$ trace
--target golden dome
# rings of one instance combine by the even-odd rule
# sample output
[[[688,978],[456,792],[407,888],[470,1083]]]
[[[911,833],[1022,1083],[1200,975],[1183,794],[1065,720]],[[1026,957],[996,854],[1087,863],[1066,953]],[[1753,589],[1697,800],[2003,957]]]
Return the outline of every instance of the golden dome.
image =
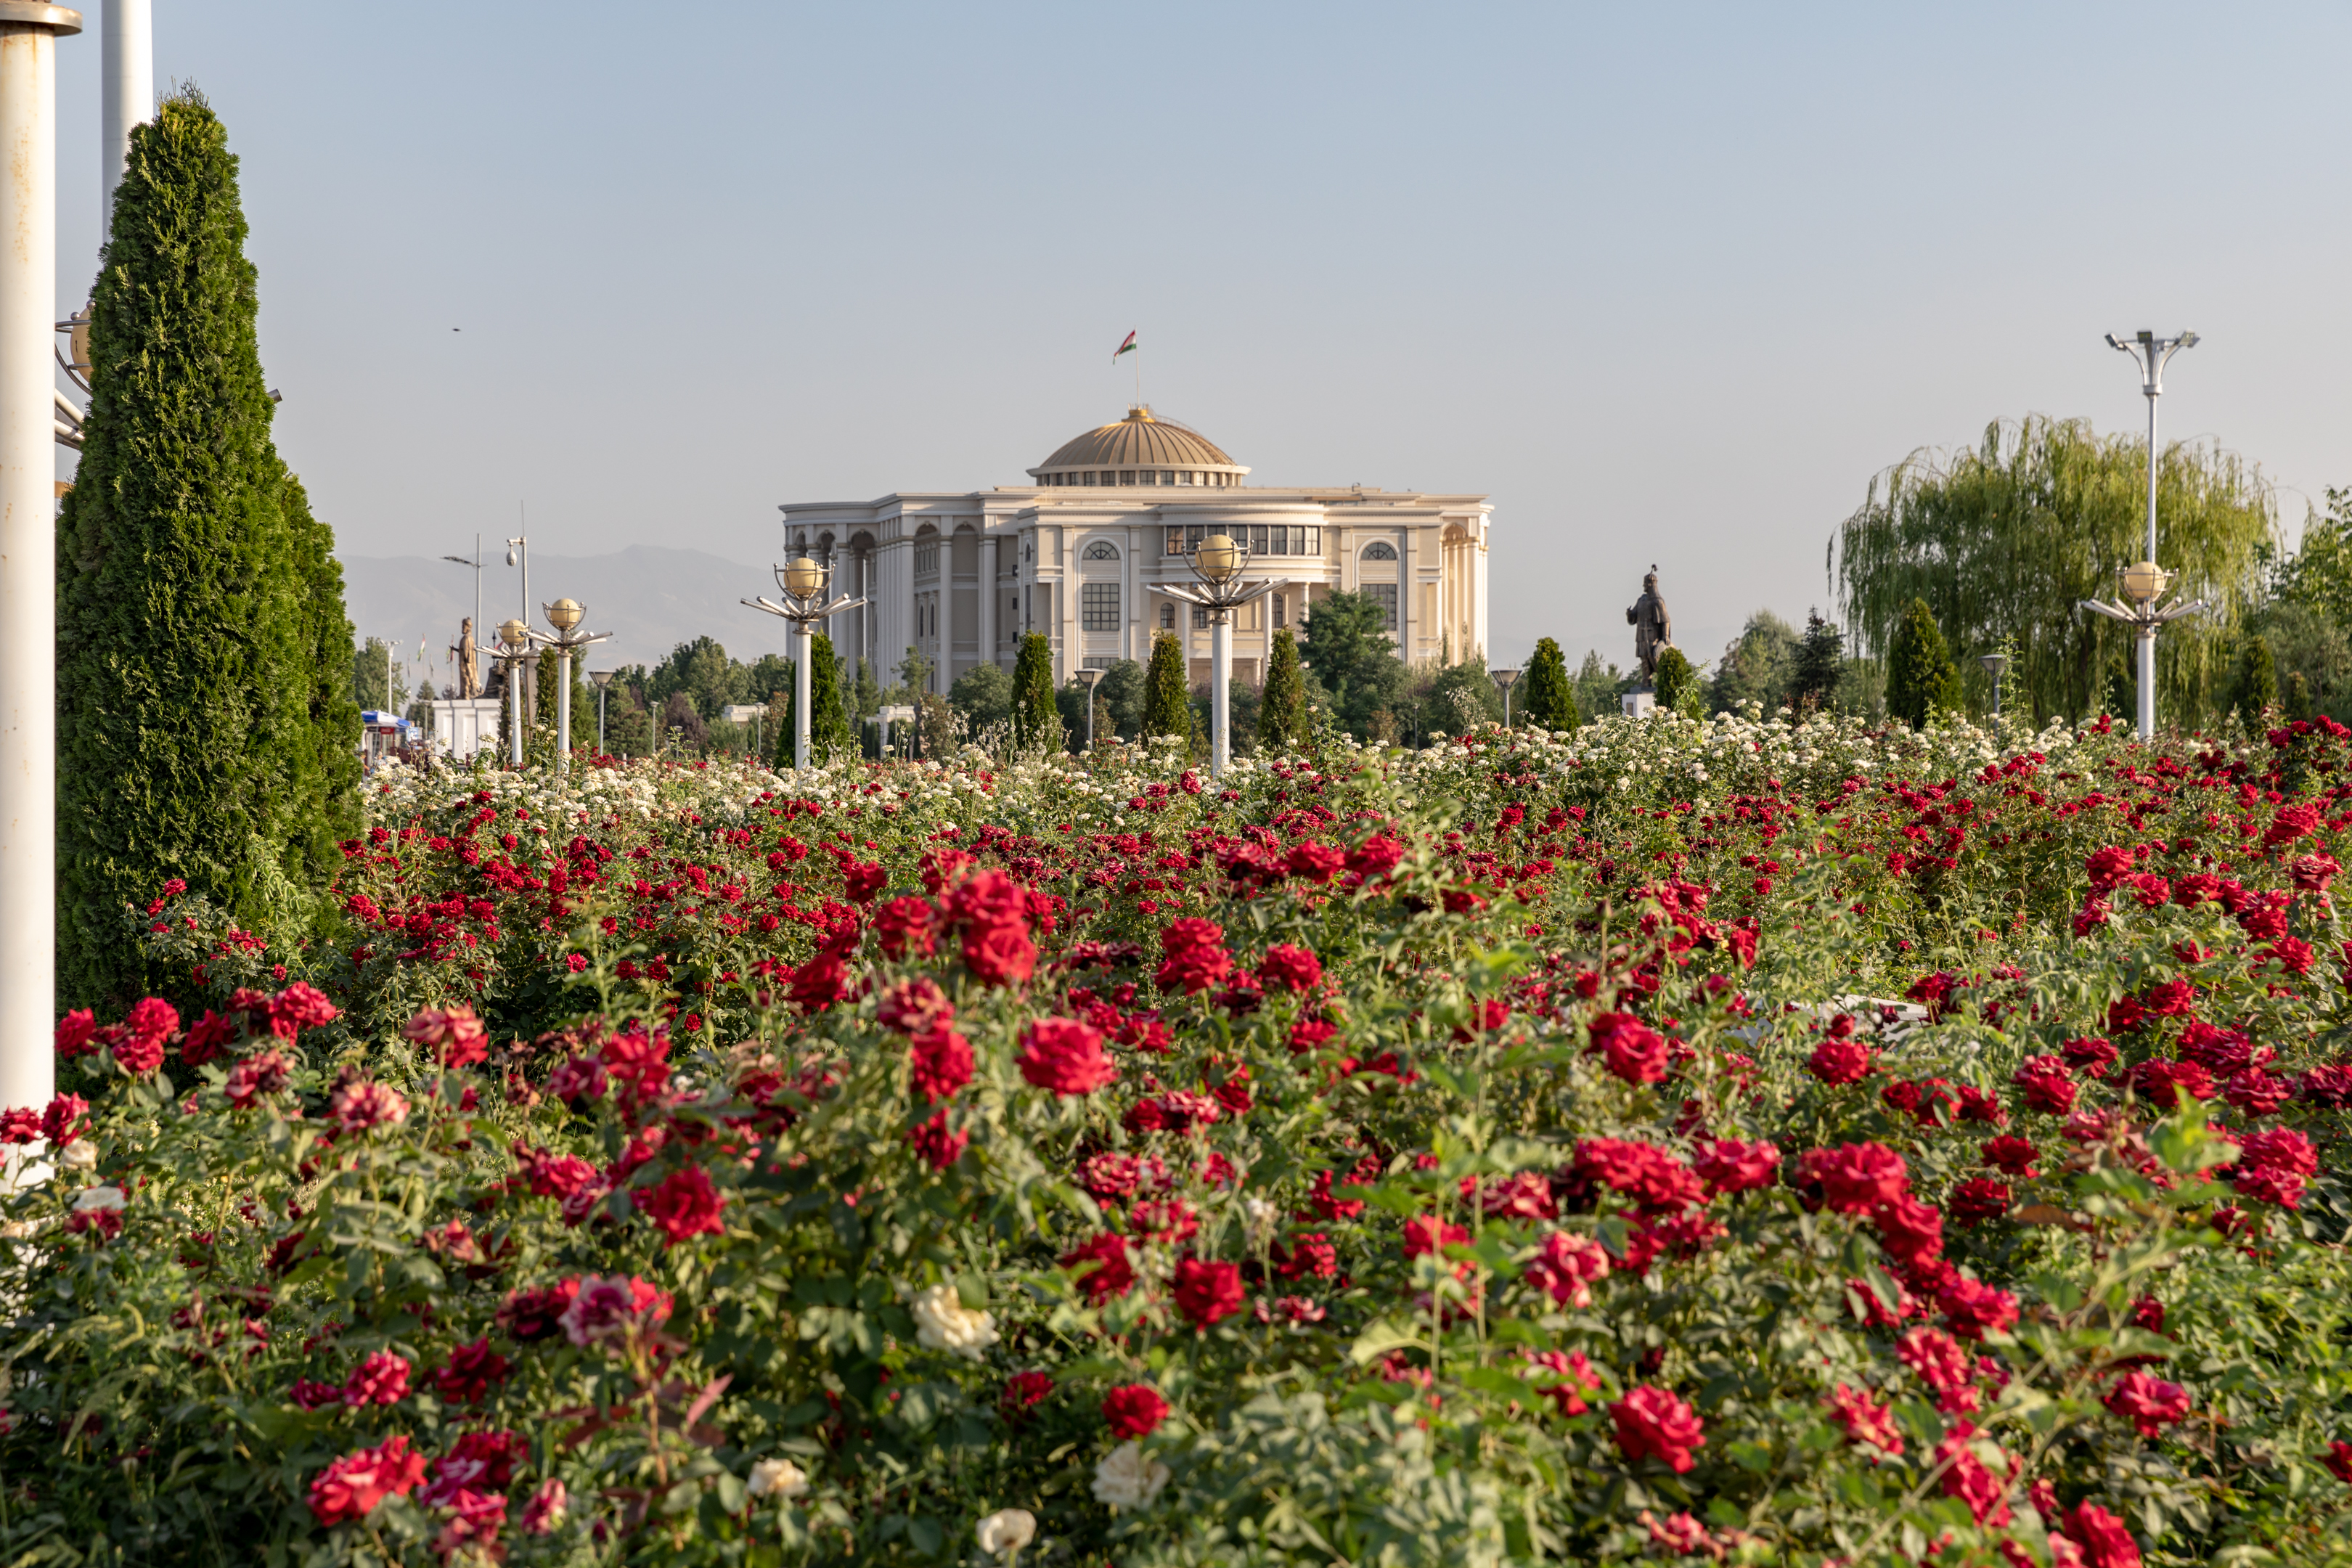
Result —
[[[1196,431],[1180,424],[1155,416],[1148,405],[1137,405],[1120,421],[1094,429],[1071,439],[1028,473],[1042,483],[1113,485],[1139,483],[1234,486],[1249,471]],[[1140,479],[1141,472],[1151,472],[1152,479]]]

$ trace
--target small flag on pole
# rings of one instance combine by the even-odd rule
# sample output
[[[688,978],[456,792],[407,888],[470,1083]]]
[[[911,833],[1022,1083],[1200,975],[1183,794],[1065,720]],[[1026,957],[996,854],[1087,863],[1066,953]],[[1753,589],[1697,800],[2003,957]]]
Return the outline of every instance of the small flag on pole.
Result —
[[[1138,347],[1136,331],[1130,331],[1122,343],[1115,352],[1113,357],[1114,363],[1118,356],[1119,357],[1127,353],[1135,351]]]

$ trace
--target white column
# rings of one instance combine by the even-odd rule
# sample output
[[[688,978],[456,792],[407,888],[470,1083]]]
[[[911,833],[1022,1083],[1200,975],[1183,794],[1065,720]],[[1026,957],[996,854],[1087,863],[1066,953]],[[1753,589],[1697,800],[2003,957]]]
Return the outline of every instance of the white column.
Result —
[[[1482,517],[1479,527],[1469,546],[1471,552],[1471,608],[1473,651],[1479,658],[1486,657],[1488,642],[1488,552],[1487,532],[1491,525],[1491,517]]]
[[[568,776],[571,725],[571,653],[567,650],[558,650],[557,734],[556,766],[559,779]]]
[[[1418,587],[1416,564],[1412,547],[1415,531],[1408,526],[1400,528],[1397,534],[1399,616],[1398,630],[1400,657],[1411,667],[1420,657],[1415,639],[1415,620],[1412,611]]]
[[[45,6],[43,21],[0,21],[0,144],[6,152],[6,173],[0,184],[0,1108],[44,1108],[55,1093],[54,1066],[56,905],[55,462],[52,359],[56,312],[56,39],[80,30],[76,12]]]
[[[151,0],[105,0],[102,22],[101,241],[110,237],[114,194],[127,163],[131,131],[152,117],[154,107]]]
[[[980,663],[999,664],[999,652],[996,615],[999,592],[998,578],[999,539],[993,533],[984,533],[981,542],[980,556],[981,595],[979,634]]]
[[[1232,611],[1214,609],[1212,613],[1211,640],[1212,777],[1223,777],[1230,762],[1230,691],[1232,626]]]
[[[794,640],[794,754],[796,770],[805,770],[810,766],[811,733],[810,665],[813,655],[813,641],[808,622],[793,622]]]

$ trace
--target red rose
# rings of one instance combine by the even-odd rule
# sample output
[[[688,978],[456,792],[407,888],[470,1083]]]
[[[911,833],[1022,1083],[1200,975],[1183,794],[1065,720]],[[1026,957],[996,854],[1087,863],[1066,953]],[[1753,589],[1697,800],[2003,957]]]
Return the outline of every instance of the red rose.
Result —
[[[410,1363],[404,1358],[390,1352],[381,1352],[370,1353],[348,1377],[343,1394],[344,1403],[352,1407],[397,1404],[409,1394]]]
[[[161,1066],[165,1046],[180,1026],[179,1014],[168,1002],[150,996],[133,1005],[124,1018],[123,1037],[114,1044],[116,1064],[133,1076],[143,1076]]]
[[[2352,1443],[2338,1439],[2330,1442],[2327,1453],[2321,1458],[2321,1463],[2333,1476],[2348,1486],[2352,1486]]]
[[[2249,1117],[2265,1117],[2274,1114],[2293,1095],[2294,1085],[2290,1079],[2272,1075],[2260,1067],[2248,1067],[2232,1075],[2224,1089],[2223,1099],[2233,1107]]]
[[[1171,1407],[1154,1388],[1145,1384],[1130,1384],[1111,1388],[1100,1405],[1103,1415],[1115,1435],[1123,1439],[1137,1439],[1150,1435],[1165,1418]]]
[[[485,1397],[492,1385],[504,1380],[510,1369],[507,1359],[490,1349],[486,1336],[469,1343],[460,1343],[452,1350],[448,1363],[434,1374],[434,1384],[442,1400],[453,1404],[478,1404]]]
[[[1185,1258],[1176,1266],[1173,1295],[1181,1313],[1199,1329],[1204,1329],[1240,1310],[1244,1298],[1239,1268],[1235,1264]]]
[[[187,1030],[180,1047],[182,1060],[189,1066],[199,1066],[215,1058],[239,1032],[239,1025],[236,1016],[224,1016],[207,1008],[200,1020]]]
[[[1322,980],[1322,970],[1318,958],[1313,952],[1292,944],[1277,943],[1268,947],[1260,963],[1257,973],[1261,984],[1268,990],[1285,990],[1302,993],[1314,989]]]
[[[872,925],[886,954],[894,959],[929,954],[934,951],[936,910],[927,900],[906,895],[887,901],[872,916]]]
[[[1402,861],[1405,851],[1404,845],[1393,837],[1382,834],[1370,837],[1348,855],[1346,863],[1349,868],[1369,882],[1387,875]]]
[[[940,1103],[952,1098],[971,1080],[975,1060],[969,1040],[951,1029],[942,1027],[917,1036],[910,1044],[913,1085],[919,1097]]]
[[[838,863],[843,877],[845,895],[850,901],[860,904],[867,903],[882,890],[888,881],[887,870],[878,863],[863,863],[845,852],[840,855]]]
[[[1053,1377],[1041,1371],[1032,1370],[1016,1373],[1008,1379],[1000,1395],[1000,1405],[1008,1415],[1016,1415],[1041,1403],[1051,1394],[1055,1386]]]
[[[1692,1450],[1705,1445],[1702,1421],[1689,1405],[1667,1391],[1645,1384],[1630,1391],[1624,1399],[1607,1405],[1615,1426],[1617,1444],[1628,1460],[1637,1463],[1644,1458],[1655,1458],[1679,1474],[1694,1468]]]
[[[53,1147],[61,1148],[75,1141],[86,1128],[84,1122],[89,1108],[88,1103],[79,1096],[60,1094],[54,1097],[42,1114],[41,1126],[43,1135]]]
[[[375,1447],[360,1450],[331,1462],[310,1484],[307,1500],[320,1526],[327,1527],[366,1517],[385,1495],[406,1495],[424,1480],[426,1462],[423,1455],[410,1453],[405,1435],[394,1436]]]
[[[1311,843],[1300,843],[1290,849],[1283,864],[1291,875],[1317,884],[1325,884],[1349,862],[1348,853],[1335,847]]]
[[[1649,1144],[1625,1140],[1593,1138],[1580,1142],[1573,1169],[1577,1175],[1628,1195],[1646,1210],[1667,1211],[1706,1202],[1706,1190],[1696,1173],[1667,1152]]]
[[[984,984],[996,985],[1026,981],[1033,974],[1037,952],[1030,939],[1026,891],[1003,871],[983,870],[965,877],[949,890],[944,900],[946,921],[962,930],[962,956],[969,971]]]
[[[1769,1188],[1777,1181],[1781,1152],[1769,1142],[1743,1142],[1738,1140],[1723,1140],[1703,1146],[1691,1166],[1716,1194]]]
[[[1977,1368],[1968,1351],[1948,1333],[1931,1328],[1916,1327],[1906,1331],[1897,1342],[1896,1357],[1938,1394],[1938,1408],[1948,1415],[1978,1409],[1980,1398],[1975,1384]]]
[[[723,1234],[724,1228],[719,1217],[725,1199],[715,1188],[707,1171],[698,1165],[677,1170],[650,1189],[637,1194],[636,1205],[666,1236],[666,1247],[673,1247],[699,1234]]]
[[[1936,1207],[1905,1194],[1874,1205],[1869,1215],[1880,1236],[1881,1245],[1887,1254],[1905,1263],[1938,1255],[1942,1245],[1942,1215]]]
[[[55,1034],[55,1050],[58,1056],[69,1058],[90,1053],[97,1027],[90,1009],[79,1009],[67,1012],[57,1024]]]
[[[1635,1016],[1622,1013],[1605,1013],[1593,1019],[1589,1029],[1592,1044],[1602,1051],[1608,1070],[1623,1080],[1636,1085],[1660,1082],[1666,1076],[1670,1049],[1664,1038]]]
[[[2029,1140],[2012,1135],[2003,1135],[1988,1141],[1979,1149],[1985,1165],[2000,1170],[2008,1175],[2030,1179],[2038,1173],[2035,1164],[2036,1150]]]
[[[1933,1453],[1942,1468],[1939,1487],[1944,1495],[1962,1500],[1977,1525],[2005,1526],[2012,1516],[2005,1500],[2006,1485],[1981,1462],[1969,1440],[1978,1434],[1972,1423],[1963,1419],[1954,1422]]]
[[[1811,1055],[1807,1063],[1808,1070],[1824,1082],[1835,1086],[1850,1085],[1860,1081],[1869,1074],[1872,1065],[1872,1055],[1867,1046],[1860,1040],[1847,1037],[1832,1037],[1822,1041]]]
[[[1874,1402],[1866,1389],[1856,1389],[1840,1383],[1832,1392],[1830,1402],[1833,1420],[1842,1427],[1850,1442],[1875,1449],[1887,1456],[1899,1457],[1905,1452],[1904,1440],[1893,1419],[1890,1408]]]
[[[2064,1042],[2060,1048],[2065,1067],[2080,1071],[2094,1079],[2102,1079],[2118,1058],[2117,1050],[2109,1040],[2098,1037],[2084,1037]],[[2036,1060],[2047,1061],[2046,1057]]]
[[[325,995],[305,983],[295,982],[267,1002],[268,1015],[273,1033],[288,1040],[297,1039],[301,1028],[327,1024],[339,1016],[339,1011]]]
[[[1162,961],[1155,975],[1155,983],[1162,992],[1194,994],[1223,980],[1233,968],[1232,957],[1223,949],[1223,930],[1214,922],[1189,917],[1173,921],[1163,931],[1161,940]]]
[[[1100,1234],[1060,1258],[1063,1268],[1079,1270],[1075,1280],[1086,1292],[1090,1305],[1098,1306],[1112,1296],[1125,1296],[1132,1288],[1135,1278],[1126,1238],[1114,1233]],[[1080,1269],[1081,1264],[1093,1266]]]
[[[454,1068],[482,1061],[488,1057],[488,1034],[485,1026],[470,1007],[457,1004],[446,1009],[429,1008],[416,1013],[402,1030],[409,1041],[431,1051],[442,1066]],[[279,1016],[280,1005],[273,1001],[271,1011],[273,1021]],[[288,1018],[297,1017],[296,1008],[285,1009]],[[325,998],[318,997],[319,1005],[325,1005]]]
[[[1542,1393],[1554,1401],[1557,1410],[1564,1417],[1582,1415],[1589,1407],[1582,1395],[1599,1391],[1601,1379],[1582,1352],[1564,1352],[1550,1351],[1529,1354],[1530,1368],[1551,1372],[1559,1380],[1540,1388]]]
[[[2116,1383],[2101,1401],[2109,1411],[2130,1421],[2142,1437],[2158,1437],[2161,1426],[2181,1421],[2190,1411],[2190,1399],[2186,1390],[2179,1385],[2150,1376],[2136,1368]]]
[[[1435,1215],[1424,1215],[1407,1221],[1403,1228],[1402,1247],[1408,1259],[1426,1254],[1438,1255],[1446,1246],[1468,1244],[1470,1232],[1462,1226],[1449,1224]]]
[[[1974,1279],[1961,1278],[1946,1284],[1937,1299],[1954,1334],[1969,1339],[1981,1339],[1987,1331],[2006,1331],[2017,1321],[2019,1310],[2013,1295]]]
[[[1062,1096],[1087,1095],[1108,1085],[1117,1078],[1118,1070],[1104,1050],[1103,1033],[1073,1018],[1047,1017],[1034,1021],[1023,1034],[1022,1048],[1015,1059],[1025,1081]]]
[[[1864,1215],[1876,1205],[1907,1194],[1907,1167],[1899,1154],[1883,1145],[1873,1142],[1841,1145],[1837,1148],[1811,1150],[1800,1159],[1799,1181],[1822,1184],[1824,1205],[1836,1212]]]
[[[969,1133],[960,1131],[950,1131],[947,1121],[947,1112],[943,1110],[908,1132],[908,1140],[921,1159],[933,1169],[943,1171],[953,1165],[969,1143]]]
[[[37,1141],[41,1136],[41,1113],[27,1108],[16,1108],[0,1113],[0,1143],[22,1145]]]
[[[882,993],[877,1001],[877,1018],[884,1026],[912,1037],[945,1027],[953,1021],[953,1007],[938,984],[925,975],[899,982]]]
[[[2012,1195],[2008,1184],[1980,1176],[1964,1181],[1953,1189],[1949,1201],[1953,1214],[1965,1225],[1972,1226],[1986,1220],[2000,1217],[2008,1212]]]
[[[2081,1552],[2084,1568],[2140,1568],[2142,1558],[2135,1541],[2119,1518],[2086,1500],[2077,1505],[2063,1521],[2063,1533]]]

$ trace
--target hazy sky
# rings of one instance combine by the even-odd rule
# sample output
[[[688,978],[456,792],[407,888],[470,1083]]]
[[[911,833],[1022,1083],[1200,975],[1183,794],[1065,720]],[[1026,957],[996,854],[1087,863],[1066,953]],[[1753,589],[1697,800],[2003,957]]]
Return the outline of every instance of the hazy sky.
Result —
[[[1685,647],[1705,657],[1759,605],[1797,620],[1825,595],[1823,546],[1874,472],[1917,447],[1972,442],[1990,420],[2035,410],[2137,428],[2145,414],[2131,369],[2101,331],[2194,327],[2206,340],[2173,365],[2166,434],[2217,436],[2275,479],[2289,523],[2329,484],[2348,481],[2347,18],[2326,5],[1615,6],[521,4],[436,6],[154,0],[157,79],[202,87],[240,153],[279,443],[351,555],[436,554],[508,531],[524,499],[541,548],[574,556],[648,542],[762,562],[775,551],[778,502],[1008,483],[1072,434],[1121,415],[1134,383],[1109,351],[1138,329],[1146,399],[1218,440],[1262,480],[1490,492],[1495,660],[1517,659],[1539,635],[1629,658],[1622,611],[1656,560]],[[78,303],[96,258],[98,8],[61,50],[61,289]]]

